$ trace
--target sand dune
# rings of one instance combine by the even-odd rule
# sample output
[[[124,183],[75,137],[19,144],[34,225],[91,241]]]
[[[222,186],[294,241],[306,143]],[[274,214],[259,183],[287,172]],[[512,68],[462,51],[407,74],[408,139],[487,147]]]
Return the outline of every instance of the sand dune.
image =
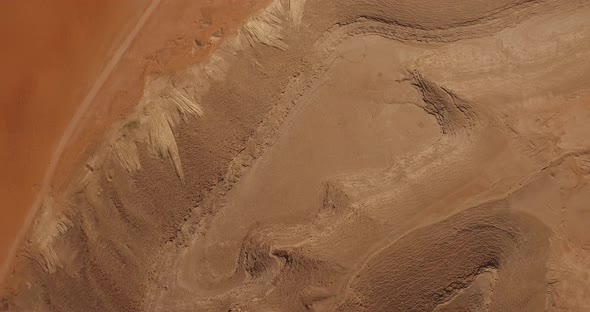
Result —
[[[45,200],[16,259],[17,268],[4,284],[8,290],[0,307],[8,311],[572,311],[590,310],[590,206],[590,90],[586,84],[590,77],[590,2],[573,0],[433,1],[380,0],[376,1],[276,0],[249,18],[235,35],[219,36],[220,46],[206,61],[147,79],[142,97],[131,114],[111,128],[93,154],[65,188]]]

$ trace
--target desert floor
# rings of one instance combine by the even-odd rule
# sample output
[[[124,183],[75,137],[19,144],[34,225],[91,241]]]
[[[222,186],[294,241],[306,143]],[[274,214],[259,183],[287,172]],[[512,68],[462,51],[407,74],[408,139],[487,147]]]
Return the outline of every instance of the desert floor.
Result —
[[[266,3],[260,0],[240,1],[227,0],[205,1],[163,1],[153,0],[103,1],[83,3],[71,0],[35,1],[7,1],[0,4],[0,30],[7,42],[0,51],[0,61],[5,73],[0,88],[2,103],[0,115],[0,167],[3,177],[0,181],[0,203],[2,217],[0,221],[0,267],[4,264],[22,228],[27,228],[31,221],[27,219],[40,206],[39,198],[47,193],[59,192],[69,181],[76,170],[94,150],[112,124],[130,112],[140,98],[146,77],[153,74],[160,74],[204,60],[219,44],[209,40],[213,34],[234,33],[247,16]],[[202,42],[202,49],[195,50],[195,42]]]
[[[239,3],[226,0],[225,9],[207,10],[196,4],[163,1],[152,13],[80,119],[58,161],[49,192],[42,193],[3,282],[0,310],[13,311],[554,311],[590,311],[590,107],[590,2],[574,0],[502,0],[494,1],[412,0],[276,0],[246,4],[234,11],[226,9]]]

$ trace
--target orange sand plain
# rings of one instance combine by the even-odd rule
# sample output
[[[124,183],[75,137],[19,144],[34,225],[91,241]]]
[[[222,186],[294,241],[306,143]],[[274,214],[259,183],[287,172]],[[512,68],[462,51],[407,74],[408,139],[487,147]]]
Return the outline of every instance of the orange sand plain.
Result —
[[[117,1],[113,0],[80,2],[73,0],[52,1],[51,5],[41,0],[4,2],[0,3],[0,31],[5,42],[0,52],[0,66],[4,71],[0,85],[0,171],[2,175],[0,190],[0,266],[4,263],[15,238],[39,192],[51,155],[68,123],[102,69],[150,3],[146,0]],[[144,79],[148,74],[165,72],[204,59],[216,45],[212,44],[194,53],[195,39],[204,42],[214,33],[230,33],[253,11],[261,7],[263,1],[257,0],[242,1],[224,0],[204,2],[184,1],[162,1],[106,82],[87,113],[75,136],[66,149],[58,165],[51,189],[56,190],[65,183],[76,166],[99,141],[110,124],[130,111],[141,95]],[[202,13],[198,16],[190,15],[196,9]]]
[[[99,73],[125,32],[134,22],[149,2],[144,0],[118,1],[114,0],[92,1],[61,0],[49,2],[38,0],[25,1],[3,1],[0,5],[0,29],[4,43],[0,53],[0,67],[4,72],[0,86],[1,103],[0,110],[0,170],[2,174],[0,190],[0,264],[4,261],[12,242],[37,194],[53,150],[77,106],[93,82],[93,77]]]

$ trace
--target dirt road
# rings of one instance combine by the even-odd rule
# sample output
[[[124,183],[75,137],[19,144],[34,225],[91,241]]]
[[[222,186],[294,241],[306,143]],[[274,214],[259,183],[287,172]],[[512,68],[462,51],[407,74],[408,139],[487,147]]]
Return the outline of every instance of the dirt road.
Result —
[[[5,259],[11,255],[10,249],[14,247],[16,234],[30,219],[25,216],[34,214],[39,204],[39,194],[48,190],[48,182],[56,167],[57,160],[63,152],[64,146],[76,125],[71,119],[77,120],[85,110],[111,70],[102,68],[115,65],[107,60],[121,57],[120,44],[131,44],[125,37],[145,9],[147,2],[142,0],[127,1],[122,5],[120,1],[105,1],[81,4],[76,1],[60,0],[48,4],[44,1],[4,2],[0,5],[0,30],[6,43],[0,53],[0,62],[5,73],[2,77],[0,116],[0,170],[2,174],[0,189],[0,262],[3,268]]]

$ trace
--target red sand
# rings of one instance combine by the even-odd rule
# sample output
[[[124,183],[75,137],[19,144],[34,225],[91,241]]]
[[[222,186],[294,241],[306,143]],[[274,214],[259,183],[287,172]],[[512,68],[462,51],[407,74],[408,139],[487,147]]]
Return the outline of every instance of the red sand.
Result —
[[[77,106],[119,42],[150,1],[140,0],[119,1],[115,0],[93,1],[62,0],[54,1],[31,0],[27,1],[3,1],[0,5],[0,30],[4,43],[0,53],[0,60],[3,73],[0,84],[1,105],[0,110],[0,170],[2,174],[0,189],[0,264],[4,261],[13,240],[37,194],[53,150]]]
[[[221,0],[205,1],[181,0],[169,1],[163,0],[147,22],[124,57],[119,63],[95,99],[89,112],[85,115],[86,119],[81,122],[80,128],[62,157],[61,163],[69,165],[61,165],[53,181],[56,188],[63,187],[71,175],[70,171],[80,167],[80,163],[86,160],[87,155],[103,136],[104,132],[113,122],[126,116],[140,99],[145,78],[149,75],[170,72],[205,59],[222,42],[218,41],[208,44],[209,38],[214,34],[222,33],[226,35],[232,34],[247,17],[267,4],[270,0]],[[195,40],[203,44],[202,49],[194,52]]]
[[[6,42],[0,52],[0,68],[5,69],[0,88],[2,103],[0,110],[0,169],[3,177],[0,182],[0,266],[4,263],[10,248],[26,216],[38,193],[53,151],[80,103],[105,65],[151,1],[147,0],[118,1],[114,0],[95,1],[57,0],[50,3],[40,0],[5,2],[0,3],[0,31]],[[267,1],[255,0],[244,1],[218,0],[206,3],[186,0],[176,1],[163,0],[111,75],[92,104],[74,138],[66,148],[52,182],[52,189],[59,189],[70,177],[76,165],[83,161],[101,139],[106,129],[116,120],[128,113],[140,97],[144,80],[147,75],[172,70],[203,59],[216,47],[215,43],[193,54],[194,39],[206,43],[209,37],[220,30],[230,34],[248,15],[262,6]]]

